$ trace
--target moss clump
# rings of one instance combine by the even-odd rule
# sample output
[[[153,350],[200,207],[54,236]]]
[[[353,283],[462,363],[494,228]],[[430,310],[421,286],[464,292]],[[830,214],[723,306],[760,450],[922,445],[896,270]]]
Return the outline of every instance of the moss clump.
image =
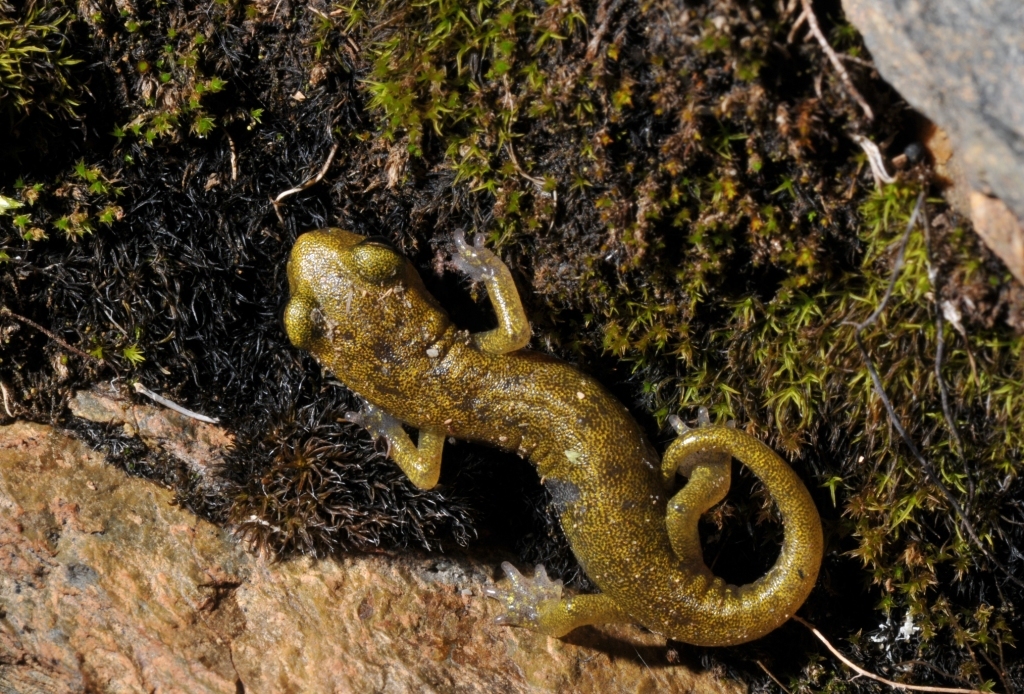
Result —
[[[41,0],[34,2],[11,4],[0,0],[0,123],[5,143],[0,150],[0,185],[7,187],[14,176],[26,174],[67,156],[66,147],[70,131],[69,126],[80,121],[84,113],[83,105],[91,98],[87,62],[90,57],[88,47],[76,41],[84,25],[75,17],[74,6],[61,0]]]
[[[12,128],[16,122],[38,112],[50,117],[60,116],[76,118],[80,89],[70,69],[81,62],[69,52],[66,31],[73,14],[60,2],[42,3],[29,2],[19,12],[8,2],[0,2],[0,111],[7,127]]]
[[[108,22],[102,17],[96,17],[130,58],[126,77],[142,102],[132,110],[128,121],[115,126],[113,133],[117,138],[140,137],[150,144],[158,138],[177,138],[187,133],[202,138],[210,134],[218,124],[215,116],[206,105],[214,96],[224,91],[229,82],[218,73],[224,67],[216,62],[221,52],[207,46],[209,39],[217,33],[219,24],[228,21],[237,14],[230,5],[225,4],[200,20],[180,8],[164,12],[154,12],[142,7],[122,11],[116,21]],[[250,124],[258,122],[261,110],[230,109],[222,118],[245,121]]]
[[[233,460],[250,474],[237,476],[238,489],[230,509],[231,520],[250,546],[280,557],[298,553],[321,556],[344,551],[416,546],[431,549],[445,541],[465,545],[475,534],[467,501],[438,491],[420,491],[377,449],[366,434],[346,422],[330,424],[300,420],[282,421],[268,434],[232,453]],[[269,460],[273,462],[255,471],[251,461]],[[305,417],[316,417],[308,409]]]
[[[784,59],[777,47],[788,25],[766,6],[741,7],[726,1],[671,14],[681,40],[654,30],[642,37],[639,26],[667,9],[624,6],[605,16],[590,15],[575,3],[539,7],[528,2],[484,2],[468,6],[450,0],[393,7],[368,2],[338,9],[342,26],[368,54],[358,66],[369,104],[383,123],[376,135],[391,152],[391,185],[418,172],[405,158],[410,154],[435,173],[450,172],[468,195],[452,201],[458,211],[485,224],[494,244],[529,267],[536,301],[545,304],[543,320],[569,321],[612,353],[643,367],[651,354],[677,354],[685,365],[698,350],[691,328],[714,305],[784,288],[800,289],[840,271],[855,251],[845,230],[856,218],[847,177],[859,171],[851,144],[834,134],[846,116],[846,98],[832,89],[815,98],[794,88],[793,71],[811,70],[808,58]],[[585,356],[586,346],[565,345],[575,357]],[[824,174],[824,161],[841,171]],[[541,336],[556,343],[558,330]]]
[[[997,676],[1008,677],[1004,662],[1014,638],[1015,609],[1009,595],[1019,590],[1008,574],[1021,538],[1015,528],[1024,425],[1015,403],[1024,379],[1024,337],[1005,322],[1016,308],[1008,299],[1009,276],[972,235],[956,224],[949,213],[931,213],[930,239],[920,229],[908,236],[904,264],[879,319],[862,333],[864,345],[894,412],[926,463],[912,453],[897,431],[871,379],[852,324],[864,322],[883,300],[918,187],[900,184],[869,195],[861,205],[863,254],[860,273],[827,284],[810,294],[799,292],[733,315],[714,339],[728,360],[723,373],[727,385],[738,390],[755,382],[761,391],[739,399],[745,412],[758,412],[800,458],[816,464],[819,479],[843,515],[834,528],[839,543],[867,569],[884,621],[871,640],[860,645],[868,656],[942,663],[962,682],[977,685]],[[950,418],[945,417],[938,372],[951,395]],[[984,585],[1001,587],[985,597]]]
[[[12,224],[24,241],[29,243],[46,239],[49,233],[56,233],[74,242],[93,232],[98,225],[108,226],[123,218],[124,211],[115,201],[124,192],[114,175],[105,173],[98,167],[88,166],[80,159],[71,170],[49,185],[41,183],[27,183],[21,178],[16,179],[14,187],[23,204],[20,213],[13,215]]]

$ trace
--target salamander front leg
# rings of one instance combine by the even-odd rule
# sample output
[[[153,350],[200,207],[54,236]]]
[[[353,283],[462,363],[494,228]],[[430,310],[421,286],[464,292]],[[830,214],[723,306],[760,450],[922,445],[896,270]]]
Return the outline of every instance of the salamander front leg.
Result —
[[[444,430],[424,428],[419,431],[418,444],[414,444],[408,434],[403,428],[401,422],[378,407],[366,402],[361,413],[349,412],[345,414],[345,419],[363,427],[375,438],[384,438],[388,445],[388,456],[397,463],[402,470],[419,489],[431,489],[438,483],[445,436]]]
[[[484,282],[498,321],[498,328],[472,335],[473,342],[481,351],[493,354],[503,354],[521,349],[528,344],[531,334],[531,328],[509,269],[495,254],[483,245],[483,235],[476,235],[473,245],[467,244],[463,231],[455,231],[454,238],[457,253],[453,258],[455,265],[473,280]]]
[[[488,587],[485,594],[505,605],[506,613],[497,618],[497,623],[506,625],[527,627],[552,637],[561,637],[579,626],[607,623],[623,623],[631,621],[608,596],[601,594],[578,595],[562,600],[563,581],[549,579],[543,566],[537,565],[533,579],[524,576],[508,562],[503,562],[502,566],[508,581],[503,587]]]

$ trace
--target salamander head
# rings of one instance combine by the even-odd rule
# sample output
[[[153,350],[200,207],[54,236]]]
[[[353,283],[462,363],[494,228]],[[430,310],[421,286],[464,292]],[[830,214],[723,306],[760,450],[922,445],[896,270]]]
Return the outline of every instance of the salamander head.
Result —
[[[344,381],[354,360],[368,358],[380,363],[387,362],[392,351],[432,334],[439,323],[447,324],[447,317],[424,288],[418,274],[409,261],[380,237],[366,237],[334,228],[312,231],[300,236],[293,247],[287,266],[290,295],[284,314],[284,325],[289,338],[295,346],[309,351]]]

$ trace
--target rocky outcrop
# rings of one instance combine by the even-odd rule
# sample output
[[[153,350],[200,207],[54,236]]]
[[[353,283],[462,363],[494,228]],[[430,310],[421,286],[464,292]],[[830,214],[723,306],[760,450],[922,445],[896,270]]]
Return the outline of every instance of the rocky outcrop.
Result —
[[[630,627],[606,632],[584,628],[563,641],[493,624],[499,605],[482,597],[495,568],[470,559],[382,555],[276,562],[244,552],[229,534],[172,504],[173,493],[146,481],[126,476],[80,442],[43,425],[18,423],[0,429],[0,691],[33,692],[470,692],[739,692],[742,687],[668,663],[663,639]]]
[[[1024,285],[1024,139],[1024,3],[1014,0],[842,0],[846,16],[862,34],[880,73],[911,105],[948,133],[952,143],[952,158],[936,152],[936,158],[951,161],[954,203],[972,218],[978,233]],[[957,166],[962,169],[967,186],[958,183]]]

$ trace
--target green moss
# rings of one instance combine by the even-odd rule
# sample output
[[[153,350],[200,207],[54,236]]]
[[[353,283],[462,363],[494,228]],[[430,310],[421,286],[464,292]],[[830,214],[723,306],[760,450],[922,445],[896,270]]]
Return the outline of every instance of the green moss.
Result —
[[[36,113],[52,116],[78,117],[76,110],[79,105],[78,90],[70,68],[82,62],[70,54],[65,32],[72,14],[61,2],[39,3],[28,3],[26,8],[18,13],[7,3],[0,2],[0,111],[7,115],[8,124]]]
[[[207,49],[208,37],[219,25],[233,18],[233,8],[225,5],[212,7],[206,24],[190,23],[179,27],[177,15],[157,12],[134,14],[134,10],[122,10],[119,25],[105,27],[116,36],[133,59],[129,68],[135,73],[132,77],[142,98],[134,109],[130,121],[114,128],[113,134],[120,139],[129,136],[143,138],[148,145],[160,138],[177,138],[189,133],[201,138],[210,134],[218,124],[217,119],[205,106],[210,96],[223,92],[228,82],[217,73]],[[248,119],[243,112],[232,112],[228,120]]]
[[[97,225],[109,226],[124,217],[124,211],[115,201],[125,192],[113,175],[105,173],[98,166],[87,166],[83,160],[79,160],[72,169],[49,184],[37,183],[30,184],[19,178],[14,186],[23,204],[22,213],[14,217],[13,224],[23,241],[29,244],[48,238],[46,227],[72,241],[77,241],[87,234],[93,233]]]

